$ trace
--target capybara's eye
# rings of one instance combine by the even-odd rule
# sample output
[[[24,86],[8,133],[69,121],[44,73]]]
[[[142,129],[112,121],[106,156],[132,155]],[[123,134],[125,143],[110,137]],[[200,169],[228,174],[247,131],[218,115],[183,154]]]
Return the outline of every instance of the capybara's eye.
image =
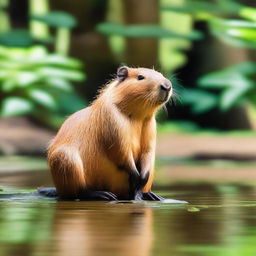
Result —
[[[142,80],[146,78],[145,77],[141,75],[140,74],[137,78],[138,80]]]

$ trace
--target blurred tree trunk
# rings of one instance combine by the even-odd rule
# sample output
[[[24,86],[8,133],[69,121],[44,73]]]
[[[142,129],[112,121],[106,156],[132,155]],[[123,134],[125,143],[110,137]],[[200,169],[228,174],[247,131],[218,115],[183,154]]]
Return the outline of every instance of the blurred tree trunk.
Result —
[[[104,36],[96,32],[95,27],[100,22],[104,22],[108,5],[108,1],[104,0],[77,0],[75,2],[68,0],[51,0],[51,9],[56,10],[63,10],[75,16],[78,21],[78,26],[73,31],[72,35],[70,55],[79,59],[84,63],[84,70],[87,75],[87,79],[84,84],[84,86],[80,86],[79,91],[90,100],[94,98],[97,90],[103,84],[112,77],[109,75],[114,72],[119,64],[116,61],[110,49],[107,37]]]
[[[126,43],[126,53],[125,60],[128,65],[137,66],[145,66],[151,68],[157,64],[155,60],[158,60],[157,53],[158,55],[158,40],[149,38],[127,38]],[[123,0],[124,16],[124,20],[126,24],[159,24],[159,8],[158,4],[159,4],[158,0]]]
[[[108,38],[96,32],[95,29],[96,25],[100,22],[104,22],[108,6],[108,1],[104,0],[76,0],[75,4],[69,0],[51,0],[51,9],[67,11],[73,15],[78,19],[78,26],[73,32],[71,46],[71,56],[77,57],[85,63],[85,71],[87,75],[87,79],[84,86],[80,88],[80,91],[90,99],[94,98],[97,88],[111,78],[110,74],[116,71],[116,67],[120,65],[111,51],[108,42]],[[128,38],[126,41],[126,54],[123,61],[132,66],[144,66],[151,67],[156,65],[158,46],[157,39],[152,39]],[[122,0],[124,17],[124,22],[127,24],[157,24],[159,19],[158,14],[158,0]]]

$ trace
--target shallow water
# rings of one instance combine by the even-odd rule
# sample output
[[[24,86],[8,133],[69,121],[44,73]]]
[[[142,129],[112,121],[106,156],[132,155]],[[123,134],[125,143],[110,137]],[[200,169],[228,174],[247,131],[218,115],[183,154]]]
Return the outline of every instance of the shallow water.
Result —
[[[108,202],[68,202],[34,198],[18,199],[1,199],[0,204],[0,256],[13,255],[62,255],[88,255],[92,256],[103,255],[132,255],[136,256],[159,255],[194,256],[220,255],[245,256],[256,255],[256,192],[255,188],[236,185],[228,186],[221,185],[217,186],[195,186],[186,185],[173,187],[167,191],[161,191],[160,194],[168,198],[188,200],[190,204],[180,204],[149,202],[118,203]]]
[[[181,166],[172,164],[170,168],[167,164],[156,175],[158,179],[162,177],[162,185],[169,189],[157,191],[166,198],[171,198],[188,201],[188,204],[176,204],[169,201],[161,202],[132,202],[128,203],[108,202],[68,202],[28,196],[28,197],[0,198],[0,256],[18,255],[53,256],[58,255],[121,256],[129,255],[136,256],[170,256],[256,256],[256,187],[253,183],[255,166],[195,166]],[[14,193],[18,191],[27,191],[38,186],[51,186],[51,179],[44,163],[40,165],[41,169],[33,171],[40,164],[38,160],[33,161],[37,166],[31,166],[31,161],[25,159],[23,165],[7,158],[6,165],[0,165],[0,176],[2,193]],[[236,175],[240,174],[235,178],[229,173],[231,180],[224,179],[223,174],[232,169]],[[195,170],[201,169],[200,176],[196,176]],[[194,173],[192,185],[191,181],[191,173]],[[4,170],[10,165],[12,169]],[[17,163],[14,168],[12,162]],[[16,171],[19,169],[28,171]],[[26,168],[30,166],[31,170]],[[185,179],[188,175],[189,179]]]

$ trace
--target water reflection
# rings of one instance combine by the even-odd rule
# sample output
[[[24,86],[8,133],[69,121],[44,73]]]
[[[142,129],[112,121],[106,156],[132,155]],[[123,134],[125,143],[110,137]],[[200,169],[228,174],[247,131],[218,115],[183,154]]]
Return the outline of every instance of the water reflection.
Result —
[[[62,202],[57,202],[53,228],[54,230],[53,235],[54,247],[56,251],[55,255],[71,255],[75,252],[75,255],[104,255],[150,255],[151,246],[153,237],[152,232],[152,209],[143,207],[140,205],[104,205],[100,203],[77,204],[74,208],[74,204]]]
[[[173,197],[190,201],[190,205],[179,205],[152,203],[117,204],[97,202],[71,202],[37,199],[13,199],[0,201],[0,256],[15,255],[44,255],[48,256],[85,255],[95,256],[102,255],[138,255],[142,256],[155,255],[199,256],[218,255],[243,255],[255,255],[256,249],[255,239],[256,235],[256,214],[255,187],[227,186],[191,186],[187,185],[183,187],[173,187],[169,196],[167,192],[166,197]]]

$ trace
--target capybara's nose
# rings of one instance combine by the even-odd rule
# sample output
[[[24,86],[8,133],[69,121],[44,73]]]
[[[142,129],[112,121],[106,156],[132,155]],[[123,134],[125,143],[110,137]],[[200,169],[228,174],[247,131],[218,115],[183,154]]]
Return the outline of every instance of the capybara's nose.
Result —
[[[171,83],[165,83],[160,85],[160,89],[164,91],[170,91],[172,87]]]

